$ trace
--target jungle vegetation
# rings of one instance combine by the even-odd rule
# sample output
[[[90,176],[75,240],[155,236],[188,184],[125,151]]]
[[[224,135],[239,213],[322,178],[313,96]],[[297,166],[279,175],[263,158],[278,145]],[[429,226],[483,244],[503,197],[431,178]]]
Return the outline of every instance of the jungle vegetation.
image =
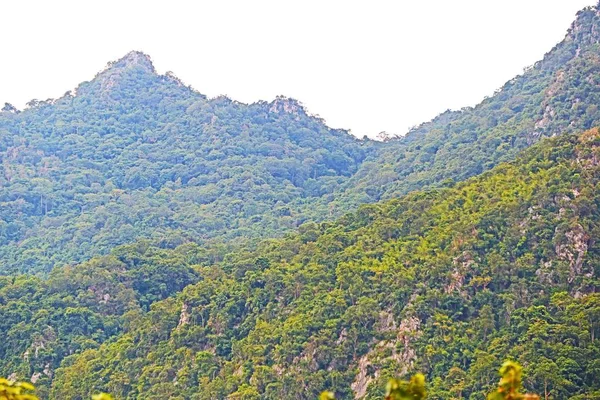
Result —
[[[281,97],[269,102],[243,104],[224,97],[210,99],[187,86],[172,74],[158,75],[147,55],[133,51],[75,89],[57,100],[33,101],[22,112],[7,104],[0,114],[0,273],[25,272],[46,275],[53,267],[85,261],[96,255],[108,254],[114,247],[146,238],[161,248],[173,248],[188,241],[204,245],[235,243],[255,244],[260,238],[276,237],[293,230],[305,222],[333,220],[363,204],[404,195],[413,190],[446,185],[481,173],[502,162],[514,159],[517,153],[544,137],[584,131],[600,124],[600,74],[599,67],[600,19],[597,7],[581,10],[565,38],[541,60],[510,81],[476,107],[444,112],[432,121],[413,128],[407,135],[382,142],[356,138],[346,131],[328,127],[323,120],[309,113],[297,100]]]
[[[33,382],[39,398],[85,400],[97,393],[109,393],[117,399],[316,399],[327,389],[329,398],[370,400],[405,395],[411,382],[420,392],[424,375],[428,399],[519,398],[520,384],[547,399],[600,399],[600,299],[598,278],[600,261],[600,113],[600,7],[590,7],[579,12],[565,39],[536,63],[476,107],[446,112],[402,136],[382,141],[355,138],[344,130],[330,128],[295,100],[284,97],[245,105],[224,97],[208,99],[170,74],[157,74],[148,55],[132,52],[58,100],[32,101],[24,111],[7,104],[0,112],[0,377],[0,395],[31,395],[31,386],[12,382]],[[504,365],[504,390],[495,392],[497,366],[507,360],[516,363]]]

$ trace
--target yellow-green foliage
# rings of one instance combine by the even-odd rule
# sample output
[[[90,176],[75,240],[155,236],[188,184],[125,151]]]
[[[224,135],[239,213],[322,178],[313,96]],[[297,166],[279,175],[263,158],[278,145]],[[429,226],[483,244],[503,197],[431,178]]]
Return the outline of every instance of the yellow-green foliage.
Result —
[[[0,400],[39,400],[39,398],[34,394],[35,388],[31,383],[21,382],[14,382],[0,377]],[[112,396],[105,393],[101,393],[92,396],[92,400],[113,400]]]
[[[334,224],[304,224],[296,234],[262,243],[256,249],[228,254],[213,265],[197,268],[202,280],[186,287],[180,295],[152,303],[148,313],[126,316],[127,332],[103,345],[87,347],[56,368],[48,396],[55,399],[86,398],[89,393],[108,392],[120,399],[154,398],[211,399],[315,400],[325,388],[334,388],[337,398],[349,399],[359,394],[369,400],[385,398],[385,386],[390,378],[422,372],[428,377],[428,399],[437,400],[456,398],[484,399],[497,385],[496,369],[506,358],[521,363],[529,390],[557,399],[585,396],[600,390],[598,379],[600,295],[600,243],[591,239],[600,237],[600,133],[595,130],[579,136],[561,136],[528,150],[516,161],[450,188],[414,194],[382,204],[365,206]],[[121,252],[121,259],[134,260],[141,272],[158,261],[139,262],[138,252]],[[8,317],[30,305],[13,302],[4,311]],[[13,359],[19,361],[28,344],[16,345]],[[187,250],[181,264],[199,258]],[[8,299],[19,287],[1,290]],[[70,335],[73,321],[62,330]],[[5,368],[4,375],[17,370]]]
[[[501,378],[497,389],[488,395],[488,400],[539,400],[539,396],[532,394],[521,394],[520,391],[522,387],[522,369],[519,364],[511,361],[506,361],[499,370]],[[389,380],[386,389],[385,400],[423,400],[427,398],[427,394],[425,388],[425,377],[420,373],[415,375],[408,381],[393,379]],[[320,400],[335,400],[335,395],[329,391],[321,393]]]
[[[426,398],[425,383],[425,377],[421,374],[416,374],[408,381],[404,381],[397,379],[392,379],[387,383],[385,400],[422,400]]]
[[[488,400],[539,400],[539,396],[530,394],[521,394],[520,391],[522,387],[522,368],[517,362],[506,361],[500,369],[501,378],[497,389],[488,395]],[[386,388],[385,400],[425,400],[427,396],[425,385],[425,378],[423,374],[417,373],[408,381],[397,379],[390,379]],[[0,377],[0,400],[35,400],[39,399],[35,395],[26,393],[35,391],[34,386],[28,383],[20,382],[14,383]],[[335,396],[333,392],[329,391],[323,391],[319,397],[319,400],[335,400]],[[92,400],[113,400],[111,396],[105,393],[92,395]]]
[[[0,400],[38,400],[38,397],[30,393],[35,390],[32,384],[21,382],[13,382],[3,378],[0,378]]]
[[[92,400],[113,400],[112,396],[108,395],[110,394],[103,393],[99,393],[101,394],[94,395],[92,396]]]
[[[520,391],[522,387],[522,369],[520,365],[514,362],[508,361],[502,365],[500,371],[501,379],[499,383],[499,387],[493,392],[488,395],[488,400],[538,400],[540,396],[529,394],[521,394]]]

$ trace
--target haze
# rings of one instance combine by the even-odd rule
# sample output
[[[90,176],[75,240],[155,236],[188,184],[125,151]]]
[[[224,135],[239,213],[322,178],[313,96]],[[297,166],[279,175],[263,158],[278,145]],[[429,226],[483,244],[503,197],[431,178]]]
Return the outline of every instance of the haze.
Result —
[[[10,102],[21,109],[31,99],[57,98],[84,80],[89,80],[110,61],[118,59],[131,50],[142,50],[151,56],[159,72],[172,71],[185,82],[210,97],[223,94],[246,103],[273,98],[281,94],[301,100],[311,113],[318,114],[332,127],[349,129],[359,137],[385,131],[394,134],[404,134],[410,126],[426,121],[448,108],[455,109],[476,104],[526,67],[538,60],[562,39],[579,9],[594,4],[595,0],[506,0],[502,2],[477,0],[387,1],[197,1],[104,1],[3,1],[0,13],[0,33],[3,39],[3,61],[0,67],[0,102]]]

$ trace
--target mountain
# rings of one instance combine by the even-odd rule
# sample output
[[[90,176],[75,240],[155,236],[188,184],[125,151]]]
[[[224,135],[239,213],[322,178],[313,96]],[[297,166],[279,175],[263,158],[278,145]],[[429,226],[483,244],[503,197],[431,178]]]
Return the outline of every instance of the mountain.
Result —
[[[474,107],[466,107],[459,111],[446,111],[431,121],[415,127],[404,137],[389,141],[376,156],[367,160],[344,186],[344,194],[340,196],[339,202],[369,202],[386,199],[428,186],[438,186],[446,181],[460,181],[489,169],[500,162],[512,160],[518,152],[543,138],[563,133],[580,132],[598,125],[600,118],[598,107],[600,103],[600,6],[586,8],[578,13],[565,38],[544,56],[542,60],[525,69],[523,74],[512,79],[490,97]]]
[[[203,242],[216,237],[225,239],[273,235],[294,227],[307,216],[292,214],[290,203],[298,204],[332,192],[341,179],[352,174],[371,149],[373,143],[358,140],[346,132],[330,129],[320,119],[310,116],[296,100],[280,97],[273,101],[245,105],[223,97],[209,99],[187,87],[171,74],[157,75],[148,56],[133,51],[61,99],[42,102],[33,101],[23,113],[7,107],[0,117],[0,156],[3,162],[0,177],[0,256],[3,271],[49,271],[54,265],[85,260],[94,255],[105,253],[117,245],[148,237],[168,248],[191,240]]]
[[[600,393],[598,374],[600,322],[600,246],[596,239],[600,233],[600,130],[594,129],[579,136],[563,135],[532,147],[514,162],[501,164],[491,171],[450,188],[419,192],[378,205],[367,205],[333,223],[307,224],[285,238],[265,241],[255,250],[230,254],[221,262],[198,268],[200,282],[187,286],[181,294],[153,304],[150,311],[131,323],[124,334],[98,347],[94,346],[66,359],[56,371],[50,398],[82,399],[95,391],[108,391],[121,399],[149,398],[206,399],[314,399],[322,389],[333,388],[339,398],[382,399],[381,389],[389,377],[421,371],[427,375],[429,399],[482,398],[496,383],[495,367],[508,357],[524,364],[528,389],[557,398],[590,399]]]
[[[0,276],[0,376],[34,381],[44,399],[83,399],[102,389],[122,398],[314,398],[323,388],[335,389],[339,398],[378,398],[387,377],[423,370],[428,376],[430,398],[480,397],[496,383],[495,368],[507,357],[524,364],[528,389],[560,398],[588,399],[600,390],[597,383],[600,324],[599,270],[600,248],[596,239],[600,233],[600,132],[596,129],[578,136],[564,135],[535,145],[516,160],[452,187],[418,192],[380,204],[365,205],[335,222],[307,223],[284,238],[264,241],[255,249],[232,251],[186,243],[174,249],[160,249],[145,241],[116,248],[109,254],[72,267],[55,268],[46,278],[22,275]]]
[[[133,51],[58,100],[32,101],[23,112],[7,104],[0,113],[0,361],[0,376],[34,381],[44,399],[83,399],[102,389],[120,398],[228,399],[315,398],[322,389],[335,389],[339,398],[379,398],[386,378],[422,370],[428,377],[430,398],[481,398],[496,382],[495,368],[508,357],[524,365],[526,388],[551,398],[598,399],[600,305],[598,277],[600,220],[600,136],[598,106],[599,7],[582,9],[565,38],[540,61],[474,108],[446,112],[402,137],[381,142],[359,140],[309,114],[297,100],[285,98],[245,105],[223,97],[209,99],[188,87],[171,74],[157,74],[148,55]]]
[[[46,273],[56,265],[71,264],[107,253],[116,246],[145,238],[166,249],[188,242],[250,244],[261,238],[279,236],[296,228],[306,221],[333,220],[363,204],[388,199],[422,188],[442,186],[471,177],[515,157],[518,152],[546,136],[585,130],[600,124],[600,88],[599,74],[600,10],[594,6],[581,11],[563,41],[538,62],[474,108],[446,112],[409,132],[406,136],[381,143],[368,140],[358,140],[345,131],[330,128],[320,119],[310,115],[298,101],[284,97],[247,105],[222,97],[210,99],[186,86],[172,74],[158,75],[147,55],[133,51],[58,100],[32,101],[23,113],[8,105],[0,113],[0,267],[3,272],[13,271]]]

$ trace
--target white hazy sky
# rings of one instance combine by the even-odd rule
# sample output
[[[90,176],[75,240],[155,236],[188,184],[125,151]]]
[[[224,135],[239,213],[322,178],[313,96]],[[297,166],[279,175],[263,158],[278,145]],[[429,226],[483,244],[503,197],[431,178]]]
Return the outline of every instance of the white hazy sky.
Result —
[[[350,129],[356,136],[374,136],[381,131],[402,134],[411,126],[430,119],[444,110],[474,105],[535,61],[562,39],[579,9],[596,4],[597,0],[389,0],[217,1],[47,0],[0,0],[0,36],[2,40],[0,70],[0,103],[9,102],[20,108],[31,99],[56,98],[82,81],[89,80],[110,61],[120,58],[130,50],[142,50],[151,56],[159,72],[172,71],[185,82],[210,97],[223,94],[242,102],[269,100],[280,94],[301,100],[311,113],[321,115],[331,127]]]

